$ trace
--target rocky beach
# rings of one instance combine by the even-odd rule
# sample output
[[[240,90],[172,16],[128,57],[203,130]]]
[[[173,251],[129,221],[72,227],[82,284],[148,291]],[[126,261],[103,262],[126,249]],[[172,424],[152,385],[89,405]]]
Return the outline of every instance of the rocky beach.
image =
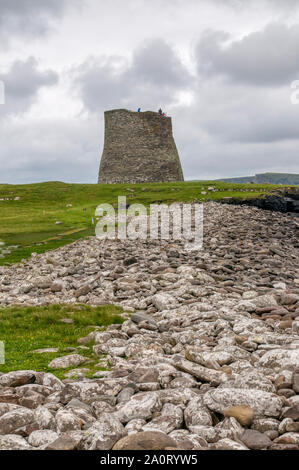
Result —
[[[111,450],[149,450],[170,449],[193,450],[299,450],[299,219],[291,214],[275,213],[252,207],[207,202],[204,206],[204,242],[201,250],[190,249],[183,240],[108,240],[102,241],[92,237],[31,258],[18,265],[0,267],[0,306],[65,304],[116,305],[123,307],[124,324],[110,325],[105,332],[96,327],[86,338],[78,338],[78,348],[69,355],[54,359],[56,368],[78,367],[79,378],[60,380],[51,373],[35,371],[14,371],[0,375],[0,450]],[[84,377],[86,358],[80,354],[80,348],[91,341],[104,371],[99,370],[92,379]]]

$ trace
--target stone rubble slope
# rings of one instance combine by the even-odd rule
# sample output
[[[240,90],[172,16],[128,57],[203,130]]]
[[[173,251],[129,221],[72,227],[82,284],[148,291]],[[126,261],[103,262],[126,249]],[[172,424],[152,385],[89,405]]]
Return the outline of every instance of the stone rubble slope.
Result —
[[[81,346],[93,339],[95,352],[99,357],[99,364],[110,364],[111,370],[96,373],[96,379],[60,380],[50,373],[30,371],[18,371],[0,375],[0,449],[80,449],[84,450],[169,449],[272,449],[299,449],[299,317],[298,218],[251,208],[207,203],[204,208],[204,245],[202,250],[188,250],[183,241],[100,241],[94,238],[82,240],[53,252],[31,258],[22,265],[0,268],[0,302],[2,306],[15,304],[34,305],[81,302],[93,305],[111,303],[124,306],[127,320],[121,325],[111,325],[104,333],[96,329],[87,337],[78,339]],[[72,364],[80,364],[80,357],[70,358]]]

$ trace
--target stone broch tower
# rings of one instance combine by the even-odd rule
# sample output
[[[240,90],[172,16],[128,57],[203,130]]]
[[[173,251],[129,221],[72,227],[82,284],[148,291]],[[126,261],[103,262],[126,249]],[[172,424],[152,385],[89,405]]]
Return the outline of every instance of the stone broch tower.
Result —
[[[180,160],[172,132],[172,123],[170,117],[163,117],[154,112],[134,112],[123,109],[105,111],[105,136],[104,149],[101,161],[98,183],[135,183],[158,182],[173,182],[184,181]]]

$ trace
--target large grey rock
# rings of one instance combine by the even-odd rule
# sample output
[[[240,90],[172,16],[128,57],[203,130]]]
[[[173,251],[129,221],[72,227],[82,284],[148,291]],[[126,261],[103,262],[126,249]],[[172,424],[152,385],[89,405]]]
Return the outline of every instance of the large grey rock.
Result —
[[[278,437],[274,440],[275,443],[280,444],[294,444],[299,445],[299,433],[297,432],[288,432]]]
[[[20,406],[15,404],[4,402],[5,403],[0,403],[0,417],[9,412],[20,408]]]
[[[251,426],[252,429],[259,431],[262,433],[273,430],[277,431],[279,427],[279,422],[277,419],[269,418],[255,418]]]
[[[16,409],[5,414],[1,416],[0,421],[0,435],[7,434],[12,434],[16,430],[33,422],[34,419],[34,415],[32,411],[24,407],[20,407]]]
[[[61,433],[69,431],[79,430],[81,429],[83,425],[83,420],[78,417],[71,410],[65,409],[60,409],[56,414],[55,418],[58,432]]]
[[[176,429],[180,428],[183,423],[183,412],[181,407],[168,403],[163,406],[162,412],[161,410],[161,415],[153,419],[146,424],[142,428],[143,431],[160,431],[166,434],[168,434]]]
[[[281,304],[284,305],[292,305],[299,302],[299,296],[298,294],[284,293],[283,293],[281,297]]]
[[[266,377],[260,372],[256,370],[246,370],[241,372],[233,377],[228,379],[225,383],[220,384],[219,388],[226,388],[249,389],[255,389],[262,390],[268,392],[275,392],[275,387],[271,381],[271,380]]]
[[[219,440],[215,445],[214,443],[214,448],[217,450],[235,450],[233,451],[240,450],[250,450],[245,445],[228,438],[226,438]]]
[[[119,440],[125,435],[125,431],[123,426],[116,416],[112,414],[104,413],[98,421],[93,424],[88,430],[84,432],[84,436],[80,444],[80,450],[111,450],[115,443]]]
[[[215,427],[211,426],[196,425],[194,426],[189,426],[189,431],[194,434],[199,436],[206,440],[209,443],[213,443],[220,439],[219,438],[218,436],[219,434]]]
[[[234,356],[230,352],[226,351],[203,351],[205,352],[198,351],[194,348],[188,348],[186,351],[186,358],[193,362],[197,363],[206,367],[216,369],[220,368],[220,366],[229,364],[234,361]]]
[[[157,432],[155,431],[162,432],[168,434],[176,429],[177,429],[178,425],[177,421],[175,417],[169,416],[160,416],[155,418],[150,421],[145,425],[142,427],[142,431],[150,431]]]
[[[270,306],[275,306],[277,305],[277,301],[275,297],[276,296],[270,295],[272,294],[268,294],[260,296],[259,296],[254,299],[253,299],[250,301],[256,305],[256,307],[261,307],[259,308]]]
[[[44,406],[38,406],[34,411],[34,420],[38,425],[40,430],[47,430],[47,429],[51,430],[55,430],[56,428],[56,424],[55,419],[51,412]]]
[[[57,358],[53,360],[49,363],[48,367],[54,369],[65,369],[71,367],[78,366],[82,364],[87,361],[86,357],[82,356],[78,354],[71,354],[73,355],[69,355]]]
[[[207,368],[177,356],[172,360],[172,364],[178,369],[185,372],[190,374],[195,377],[205,382],[212,382],[217,385],[227,381],[229,377],[226,373]]]
[[[125,430],[126,434],[131,435],[129,434],[134,434],[142,430],[143,426],[146,425],[146,421],[142,419],[133,419],[125,426]]]
[[[211,410],[223,414],[226,409],[232,406],[238,406],[243,405],[251,407],[254,411],[254,415],[262,417],[265,416],[275,417],[279,416],[284,403],[283,399],[274,394],[254,389],[249,390],[235,389],[227,389],[223,388],[209,391],[205,394],[203,400],[205,405]]]
[[[33,371],[13,371],[15,372],[10,372],[1,376],[0,377],[0,386],[13,387],[18,387],[27,384],[33,383],[35,380],[35,375]]]
[[[169,294],[165,293],[161,293],[154,295],[152,299],[152,302],[157,309],[161,311],[165,310],[169,310],[176,307],[177,306],[177,302],[175,298]]]
[[[200,450],[203,448],[208,449],[209,445],[207,441],[198,435],[189,433],[187,430],[181,429],[179,430],[174,431],[168,435],[175,440],[179,449],[190,450]]]
[[[36,379],[36,383],[44,386],[54,390],[55,391],[61,391],[64,387],[64,385],[62,381],[57,377],[51,373],[40,372],[36,372],[35,375]]]
[[[12,434],[10,436],[9,434],[5,436],[0,436],[0,450],[13,451],[18,450],[16,451],[23,450],[31,450],[32,448],[23,437]]]
[[[115,414],[122,423],[127,423],[134,419],[149,419],[154,412],[161,410],[162,404],[157,393],[153,392],[146,392],[142,393],[139,393],[135,395],[119,409]]]
[[[77,450],[78,447],[83,437],[83,433],[79,434],[75,436],[74,433],[71,433],[67,432],[69,433],[64,433],[57,438],[57,439],[50,443],[49,443],[45,449],[46,450],[62,451],[66,451]]]
[[[47,445],[53,442],[58,438],[58,434],[56,432],[49,430],[40,430],[36,431],[33,431],[30,435],[28,439],[28,443],[32,446],[34,447],[38,447]]]
[[[108,381],[101,382],[91,381],[87,381],[85,382],[75,382],[67,384],[64,388],[61,395],[61,401],[65,404],[74,398],[76,398],[84,402],[88,403],[94,401],[103,395],[107,395],[111,397],[116,396],[122,389],[121,383],[114,382],[112,383]]]
[[[60,348],[44,348],[40,349],[37,349],[33,351],[32,352],[36,354],[41,354],[54,353],[58,353],[59,349]]]
[[[244,433],[240,435],[240,439],[249,449],[258,450],[266,449],[272,445],[272,441],[264,434],[258,431],[250,429],[246,430]]]
[[[203,403],[202,396],[197,398],[193,398],[189,403],[184,412],[184,416],[186,425],[188,429],[193,426],[201,425],[204,426],[212,426],[213,423],[211,414],[207,407]]]
[[[223,439],[227,438],[235,440],[238,435],[243,433],[244,429],[238,421],[233,417],[228,417],[221,421],[215,426],[215,430],[217,431],[218,437],[219,439]]]
[[[137,324],[139,324],[145,322],[149,324],[157,327],[157,323],[154,321],[152,317],[143,312],[135,312],[131,317],[131,321],[132,321]]]

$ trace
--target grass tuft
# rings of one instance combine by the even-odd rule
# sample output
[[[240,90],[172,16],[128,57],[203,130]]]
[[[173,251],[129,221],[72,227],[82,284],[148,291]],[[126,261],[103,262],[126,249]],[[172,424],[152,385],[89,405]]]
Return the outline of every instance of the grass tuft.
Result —
[[[78,348],[78,339],[87,335],[97,326],[105,328],[112,324],[120,324],[125,320],[120,315],[123,310],[119,307],[110,305],[97,307],[82,305],[53,305],[42,307],[18,307],[0,308],[0,339],[5,345],[5,364],[0,366],[1,373],[17,370],[30,370],[50,372],[63,379],[67,370],[53,370],[48,368],[48,364],[52,359],[74,353],[64,349],[69,348]],[[73,352],[87,357],[92,362],[79,366],[91,369],[90,375],[99,370],[95,365],[101,359],[92,352],[92,344],[87,344],[89,350],[79,349]],[[34,349],[59,348],[59,353],[33,353]],[[68,324],[60,321],[66,318],[72,319],[74,323]]]

